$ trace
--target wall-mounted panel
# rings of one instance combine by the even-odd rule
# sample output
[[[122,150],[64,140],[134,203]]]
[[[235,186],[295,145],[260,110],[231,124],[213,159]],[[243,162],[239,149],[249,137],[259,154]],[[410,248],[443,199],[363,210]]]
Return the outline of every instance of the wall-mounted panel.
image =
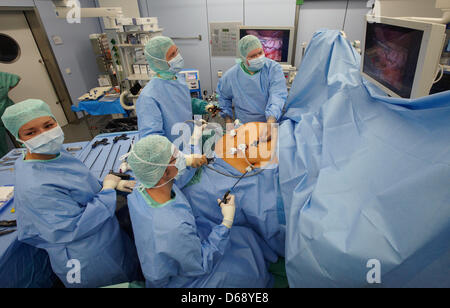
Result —
[[[231,0],[227,1],[219,0],[207,0],[208,16],[208,22],[239,22],[243,23],[243,14],[244,16],[243,1],[245,0]],[[215,90],[219,79],[217,75],[218,71],[226,72],[229,69],[236,63],[235,61],[236,57],[211,57],[211,70],[212,90]]]

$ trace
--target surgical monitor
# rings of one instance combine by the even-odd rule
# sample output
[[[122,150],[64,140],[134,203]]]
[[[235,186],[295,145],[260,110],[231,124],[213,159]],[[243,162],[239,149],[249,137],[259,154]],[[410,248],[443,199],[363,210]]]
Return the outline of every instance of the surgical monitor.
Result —
[[[365,41],[363,47],[361,70],[362,75],[379,87],[389,95],[394,97],[409,98],[416,98],[428,95],[435,78],[445,39],[445,25],[402,19],[368,16],[367,17]]]
[[[247,35],[254,35],[259,38],[263,47],[266,57],[278,62],[281,64],[291,64],[293,45],[293,41],[294,27],[267,27],[245,26],[239,26],[239,39]]]

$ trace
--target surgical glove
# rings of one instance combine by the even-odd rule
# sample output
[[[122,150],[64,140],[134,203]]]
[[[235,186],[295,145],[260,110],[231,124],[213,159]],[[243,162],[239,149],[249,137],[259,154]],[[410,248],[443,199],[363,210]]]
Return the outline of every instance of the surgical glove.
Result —
[[[207,124],[202,124],[204,125],[195,125],[194,127],[194,131],[192,135],[190,140],[190,144],[196,145],[201,141],[202,137],[203,131],[205,128]]]
[[[202,167],[200,166],[205,165],[208,163],[205,155],[197,154],[192,154],[190,155],[185,155],[186,162],[186,166],[197,168]]]
[[[263,124],[259,137],[259,141],[262,142],[267,142],[271,140],[272,138],[272,132],[276,130],[276,121],[274,118],[270,118],[264,126]]]
[[[121,173],[125,173],[129,170],[131,170],[131,168],[127,162],[125,161],[123,162],[122,162],[119,168],[119,172]]]
[[[225,117],[225,127],[227,132],[231,131],[231,130],[235,129],[235,126],[233,120],[229,117]]]
[[[117,176],[111,174],[107,174],[109,175],[106,175],[103,182],[103,186],[102,190],[109,189],[116,189],[117,186],[121,180],[121,178]]]
[[[234,220],[235,212],[235,196],[230,194],[227,198],[226,203],[224,203],[219,199],[217,200],[219,204],[221,207],[223,218],[222,224],[226,226],[227,228],[231,228]]]
[[[121,180],[118,184],[116,189],[119,191],[130,193],[132,192],[134,187],[135,187],[136,183],[136,181]]]

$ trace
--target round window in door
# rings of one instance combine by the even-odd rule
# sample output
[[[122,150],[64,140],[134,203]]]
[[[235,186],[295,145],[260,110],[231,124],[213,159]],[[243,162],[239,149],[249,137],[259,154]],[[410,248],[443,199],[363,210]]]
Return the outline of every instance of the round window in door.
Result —
[[[17,61],[20,56],[20,48],[18,44],[13,38],[8,35],[0,33],[0,62],[5,63],[12,63],[16,61]]]

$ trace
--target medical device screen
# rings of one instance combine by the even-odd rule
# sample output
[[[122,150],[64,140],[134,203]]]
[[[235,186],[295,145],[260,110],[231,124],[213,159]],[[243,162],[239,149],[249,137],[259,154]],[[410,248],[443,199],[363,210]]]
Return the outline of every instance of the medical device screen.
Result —
[[[266,57],[278,62],[288,62],[289,48],[290,30],[279,30],[245,29],[240,29],[240,38],[241,38],[247,35],[253,35],[259,38],[263,47]]]
[[[378,23],[367,23],[366,37],[363,72],[400,96],[407,99],[411,96],[423,35],[423,31],[419,30],[390,25]]]

